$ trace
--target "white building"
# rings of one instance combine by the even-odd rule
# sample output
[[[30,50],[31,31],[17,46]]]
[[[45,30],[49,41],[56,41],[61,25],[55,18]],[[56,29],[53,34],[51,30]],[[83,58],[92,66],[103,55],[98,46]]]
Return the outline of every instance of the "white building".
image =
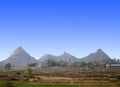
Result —
[[[106,68],[120,68],[120,64],[106,64]]]

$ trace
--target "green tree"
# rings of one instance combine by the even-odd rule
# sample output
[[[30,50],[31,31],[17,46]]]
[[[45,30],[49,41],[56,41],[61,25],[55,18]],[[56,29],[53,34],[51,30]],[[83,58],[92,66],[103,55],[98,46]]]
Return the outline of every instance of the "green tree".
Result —
[[[52,66],[56,66],[57,64],[57,62],[53,59],[48,59],[46,63],[48,67]]]
[[[31,67],[27,67],[24,72],[24,75],[29,77],[30,76],[31,76],[33,71]]]
[[[30,67],[35,67],[39,64],[35,63],[31,63],[27,65]]]
[[[11,63],[7,63],[5,66],[5,68],[9,70],[11,67]]]
[[[67,67],[68,66],[68,62],[62,61],[62,60],[58,62],[57,61],[57,66],[63,67]]]
[[[88,62],[87,65],[88,68],[91,69],[95,68],[95,66],[94,62]]]
[[[75,62],[71,65],[74,67],[80,67],[85,68],[86,67],[86,63],[82,61],[78,61],[76,62]]]

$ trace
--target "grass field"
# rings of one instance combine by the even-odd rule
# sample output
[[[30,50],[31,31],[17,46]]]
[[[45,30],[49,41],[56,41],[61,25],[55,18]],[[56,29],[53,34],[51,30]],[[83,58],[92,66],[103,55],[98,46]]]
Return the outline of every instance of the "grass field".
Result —
[[[28,85],[17,86],[20,87],[120,87],[120,84],[106,85],[101,84],[91,85],[44,85],[36,84],[34,85],[30,84],[26,84]]]
[[[115,84],[105,84],[99,83],[91,85],[85,84],[74,85],[70,85],[68,84],[69,85],[64,85],[58,84],[60,85],[56,84],[36,84],[28,83],[30,84],[22,83],[16,82],[18,83],[14,82],[8,81],[3,81],[1,82],[0,83],[0,87],[120,87],[120,82],[119,82]]]
[[[37,84],[33,85],[29,84],[30,85],[23,85],[18,87],[80,87],[77,85],[43,85]]]
[[[0,82],[0,87],[120,87],[120,82],[113,84],[107,84],[99,83],[91,84],[91,85],[86,83],[86,84],[72,85],[68,85],[70,84],[65,85],[61,84],[63,85],[59,84],[36,84],[28,83],[30,84],[22,83],[16,82],[18,83],[14,82],[2,82],[4,83]]]
[[[7,86],[0,84],[0,86],[1,87],[120,87],[120,70],[97,69],[90,70],[75,68],[65,69],[61,68],[57,69],[45,69],[34,70],[34,73],[30,76],[24,76],[23,72],[21,71],[0,71],[0,82],[1,83],[1,81],[8,81],[15,82],[15,86],[10,86],[9,84],[5,85]]]

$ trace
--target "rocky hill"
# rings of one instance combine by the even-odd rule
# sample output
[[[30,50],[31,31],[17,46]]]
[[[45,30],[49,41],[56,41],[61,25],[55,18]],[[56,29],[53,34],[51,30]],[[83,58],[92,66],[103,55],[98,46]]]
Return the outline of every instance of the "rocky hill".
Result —
[[[22,47],[19,47],[14,51],[13,52],[7,59],[2,61],[2,65],[3,63],[4,65],[8,63],[11,63],[12,66],[17,67],[26,67],[28,64],[33,63],[38,61],[33,57],[28,54]]]
[[[88,62],[92,62],[97,61],[97,62],[110,60],[111,58],[104,52],[100,49],[99,48],[96,52],[92,53],[85,57],[79,60],[81,61]]]

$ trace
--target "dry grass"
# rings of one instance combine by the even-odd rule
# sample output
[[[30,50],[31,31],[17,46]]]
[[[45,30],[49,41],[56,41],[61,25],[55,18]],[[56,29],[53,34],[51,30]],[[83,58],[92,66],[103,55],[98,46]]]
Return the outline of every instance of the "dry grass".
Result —
[[[34,72],[32,76],[28,77],[24,77],[23,75],[23,71],[6,71],[0,72],[0,80],[8,80],[15,81],[19,82],[18,81],[22,83],[35,84],[64,84],[69,85],[67,84],[72,85],[78,85],[80,84],[84,86],[84,85],[88,85],[87,87],[91,86],[94,87],[94,85],[98,85],[101,84],[106,86],[107,87],[107,85],[111,85],[111,86],[115,87],[114,85],[118,83],[119,81],[120,80],[115,77],[120,75],[120,70],[115,70],[99,69],[90,70],[86,69],[72,68],[53,68],[49,69],[51,68],[46,68],[44,69],[40,69],[34,70]],[[101,87],[103,86],[98,86]],[[82,87],[81,85],[80,87]]]

